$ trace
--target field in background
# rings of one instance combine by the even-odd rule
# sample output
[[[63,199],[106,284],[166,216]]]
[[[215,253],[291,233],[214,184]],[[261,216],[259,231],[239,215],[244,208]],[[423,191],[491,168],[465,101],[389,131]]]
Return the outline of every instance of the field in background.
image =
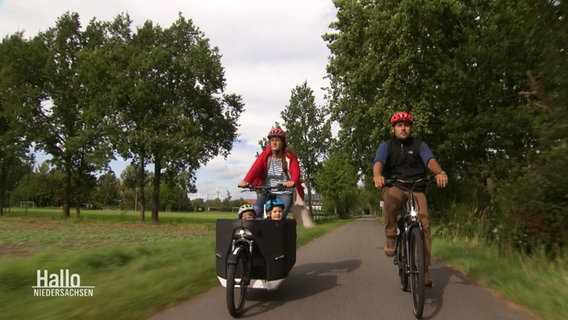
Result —
[[[62,218],[60,209],[29,208],[27,212],[23,209],[12,209],[10,213],[0,219],[0,313],[3,319],[103,319],[145,319],[160,310],[178,303],[218,285],[215,269],[215,220],[222,218],[234,218],[236,214],[211,212],[203,213],[160,213],[160,224],[154,224],[150,221],[140,222],[138,212],[83,210],[80,217]],[[36,285],[37,270],[47,270],[51,273],[57,273],[63,268],[80,275],[81,285],[94,286],[94,297],[34,297],[32,287]],[[342,225],[345,221],[331,221],[309,229],[298,228],[298,247]]]

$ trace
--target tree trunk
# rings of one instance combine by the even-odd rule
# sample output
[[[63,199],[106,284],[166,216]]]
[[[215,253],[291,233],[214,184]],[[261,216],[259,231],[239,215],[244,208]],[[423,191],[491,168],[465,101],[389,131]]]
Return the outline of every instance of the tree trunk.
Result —
[[[81,199],[79,194],[77,194],[76,207],[76,217],[79,218],[80,216]]]
[[[138,178],[139,182],[139,186],[141,194],[140,197],[140,219],[141,221],[145,221],[145,210],[146,206],[145,189],[145,180],[146,180],[144,167],[145,169],[145,163],[144,158],[145,157],[141,156],[139,176]]]
[[[144,190],[142,186],[141,191],[141,196],[139,204],[140,212],[140,221],[145,221],[145,215],[146,201],[144,194]]]
[[[64,218],[66,218],[70,217],[70,205],[71,173],[71,169],[67,167],[66,170],[66,174],[64,180],[64,187],[62,203],[62,213]]]
[[[4,203],[5,199],[6,183],[7,179],[8,171],[7,169],[3,167],[0,171],[0,215],[1,217],[4,213]]]
[[[157,155],[155,160],[154,171],[153,187],[152,194],[152,221],[155,223],[159,223],[158,213],[159,209],[160,182],[161,176],[160,171],[161,173],[161,158]]]

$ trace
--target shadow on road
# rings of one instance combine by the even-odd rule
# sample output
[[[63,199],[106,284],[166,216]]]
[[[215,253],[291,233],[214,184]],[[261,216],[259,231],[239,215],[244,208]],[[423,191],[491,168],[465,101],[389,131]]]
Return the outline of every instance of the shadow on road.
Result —
[[[276,308],[290,301],[303,299],[317,294],[333,288],[337,286],[337,275],[331,273],[352,272],[361,266],[361,260],[345,260],[345,261],[325,263],[314,263],[301,265],[294,267],[287,278],[276,291],[252,290],[247,293],[247,306],[244,314],[241,318],[253,317]]]
[[[438,314],[442,308],[444,303],[444,292],[450,281],[450,278],[455,275],[457,279],[460,279],[463,285],[468,285],[472,283],[466,279],[462,277],[455,271],[451,269],[439,267],[431,267],[430,270],[432,277],[434,281],[434,286],[426,291],[425,299],[426,297],[425,305],[430,305],[431,311],[423,315],[422,319],[435,319]]]

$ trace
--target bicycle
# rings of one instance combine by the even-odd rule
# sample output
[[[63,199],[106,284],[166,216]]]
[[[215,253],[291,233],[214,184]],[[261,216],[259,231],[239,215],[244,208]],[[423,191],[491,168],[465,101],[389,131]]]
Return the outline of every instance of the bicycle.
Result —
[[[226,298],[227,308],[230,315],[236,318],[243,314],[248,288],[272,290],[276,290],[285,279],[295,263],[296,255],[296,220],[290,220],[273,221],[269,220],[254,220],[220,219],[216,221],[216,266],[217,276],[220,282],[226,289]],[[251,186],[246,188],[268,193],[282,187],[255,187]]]
[[[415,203],[416,201],[413,192],[418,187],[424,186],[433,181],[433,177],[429,177],[411,181],[394,178],[385,181],[385,187],[396,186],[406,191],[402,209],[399,217],[397,217],[397,232],[395,252],[393,263],[398,266],[400,281],[400,288],[404,291],[408,291],[410,282],[410,289],[413,305],[413,312],[416,318],[421,318],[423,312],[425,297],[425,262],[424,231],[416,210]]]

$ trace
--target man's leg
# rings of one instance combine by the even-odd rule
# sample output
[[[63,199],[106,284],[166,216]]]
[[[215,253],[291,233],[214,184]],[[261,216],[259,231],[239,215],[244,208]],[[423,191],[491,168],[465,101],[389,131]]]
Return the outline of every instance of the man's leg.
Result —
[[[425,193],[419,192],[415,192],[414,195],[416,199],[417,203],[416,204],[420,219],[423,227],[424,233],[425,259],[426,280],[425,282],[426,286],[432,286],[433,282],[429,272],[429,268],[431,264],[431,232],[429,222],[429,213],[427,205],[427,201]]]
[[[385,226],[385,237],[386,235],[384,251],[386,256],[391,257],[394,255],[397,232],[396,213],[401,209],[404,196],[403,191],[397,187],[387,187],[383,189],[383,214]]]

